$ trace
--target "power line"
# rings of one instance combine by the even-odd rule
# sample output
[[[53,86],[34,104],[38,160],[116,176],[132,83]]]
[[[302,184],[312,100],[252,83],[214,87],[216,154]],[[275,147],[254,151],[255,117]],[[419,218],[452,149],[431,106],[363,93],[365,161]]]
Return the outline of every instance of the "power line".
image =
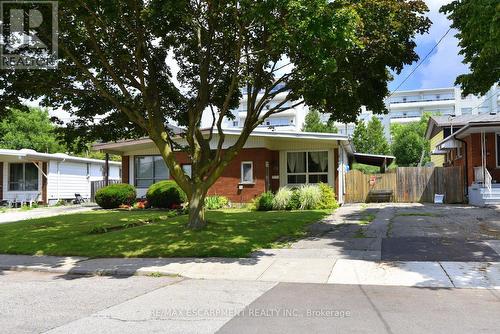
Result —
[[[426,55],[409,74],[397,87],[395,90],[393,90],[389,96],[390,97],[397,91],[401,88],[401,87],[416,71],[432,53],[448,34],[451,30],[451,26],[445,33],[438,41],[433,47]]]

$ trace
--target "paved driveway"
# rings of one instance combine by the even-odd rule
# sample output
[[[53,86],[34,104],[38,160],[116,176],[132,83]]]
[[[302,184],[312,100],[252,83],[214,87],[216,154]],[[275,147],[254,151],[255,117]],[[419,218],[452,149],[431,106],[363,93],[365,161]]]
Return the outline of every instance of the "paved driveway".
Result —
[[[308,249],[309,253],[319,250],[327,249],[341,257],[351,259],[375,259],[389,261],[449,261],[480,262],[500,262],[500,210],[493,208],[481,208],[459,205],[447,205],[384,203],[382,204],[349,204],[342,207],[333,215],[324,221],[313,225],[310,232],[311,236],[292,244],[291,249],[302,250]],[[293,250],[282,250],[274,253],[287,253]]]
[[[97,208],[97,206],[88,206],[70,205],[72,206],[48,207],[40,208],[24,211],[17,209],[10,209],[4,212],[0,212],[0,224],[39,218],[56,216],[64,214],[76,213],[89,211],[93,210]]]

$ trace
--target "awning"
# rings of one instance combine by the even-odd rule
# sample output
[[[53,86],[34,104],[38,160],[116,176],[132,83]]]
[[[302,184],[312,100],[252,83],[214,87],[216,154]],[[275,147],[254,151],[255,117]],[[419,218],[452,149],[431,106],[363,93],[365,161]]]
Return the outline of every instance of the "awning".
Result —
[[[354,158],[357,163],[381,167],[384,166],[388,166],[395,160],[395,156],[381,155],[370,154],[360,153],[354,153]]]

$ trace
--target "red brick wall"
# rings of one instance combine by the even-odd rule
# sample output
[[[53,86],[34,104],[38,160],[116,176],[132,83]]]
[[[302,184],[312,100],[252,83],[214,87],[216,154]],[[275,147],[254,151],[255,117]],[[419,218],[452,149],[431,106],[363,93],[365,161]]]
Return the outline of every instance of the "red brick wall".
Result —
[[[467,182],[469,186],[474,182],[474,167],[478,167],[482,165],[481,156],[481,134],[477,133],[478,134],[472,134],[463,139],[467,144]],[[486,165],[488,170],[492,176],[493,180],[500,182],[500,169],[496,167],[496,158],[495,135],[494,133],[488,133],[486,136]],[[465,166],[465,157],[455,160],[456,152],[452,152],[452,163],[447,165],[456,166]]]
[[[271,190],[276,191],[279,187],[279,180],[272,180],[272,175],[279,175],[279,153],[276,151],[272,151],[262,148],[256,148],[254,149],[243,149],[230,163],[226,168],[223,174],[209,190],[209,195],[222,195],[228,197],[232,202],[239,203],[244,203],[248,202],[265,191],[266,161],[269,163]],[[254,184],[250,185],[244,185],[242,190],[238,189],[241,178],[241,161],[253,161]]]
[[[265,191],[266,162],[269,162],[269,175],[271,190],[276,192],[279,187],[279,180],[272,179],[272,175],[279,175],[279,152],[270,150],[263,148],[250,148],[248,149],[243,149],[229,164],[225,169],[222,175],[209,190],[209,195],[221,195],[229,198],[232,202],[239,203],[244,203],[248,202]],[[238,189],[241,179],[241,161],[253,161],[254,184],[250,185],[244,184],[242,190]],[[184,152],[176,152],[176,160],[181,164],[190,164],[190,157]]]
[[[122,179],[122,183],[126,183],[125,184],[129,183],[130,169],[130,157],[128,156],[122,156],[122,173],[121,177]]]

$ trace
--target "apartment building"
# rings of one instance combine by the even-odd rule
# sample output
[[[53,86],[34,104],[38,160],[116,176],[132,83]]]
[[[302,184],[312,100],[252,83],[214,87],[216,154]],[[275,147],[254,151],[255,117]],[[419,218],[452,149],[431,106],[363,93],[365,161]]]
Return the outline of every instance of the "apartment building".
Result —
[[[455,116],[500,113],[500,87],[496,84],[483,96],[476,96],[472,95],[462,96],[462,90],[456,87],[400,91],[396,92],[386,99],[386,106],[390,113],[383,115],[377,115],[384,125],[387,137],[390,138],[390,125],[394,123],[405,123],[418,121],[425,112],[447,116]],[[308,111],[308,107],[303,105],[269,117],[260,127],[261,130],[280,131],[301,131]],[[244,97],[239,108],[233,112],[234,119],[224,119],[224,128],[233,129],[241,128],[246,118],[246,98]],[[349,124],[337,123],[339,134],[352,135],[355,125]],[[368,122],[374,114],[363,106],[359,119]],[[283,93],[276,97],[274,101],[265,107],[268,109],[281,102],[287,94]],[[325,122],[329,115],[323,115]]]

